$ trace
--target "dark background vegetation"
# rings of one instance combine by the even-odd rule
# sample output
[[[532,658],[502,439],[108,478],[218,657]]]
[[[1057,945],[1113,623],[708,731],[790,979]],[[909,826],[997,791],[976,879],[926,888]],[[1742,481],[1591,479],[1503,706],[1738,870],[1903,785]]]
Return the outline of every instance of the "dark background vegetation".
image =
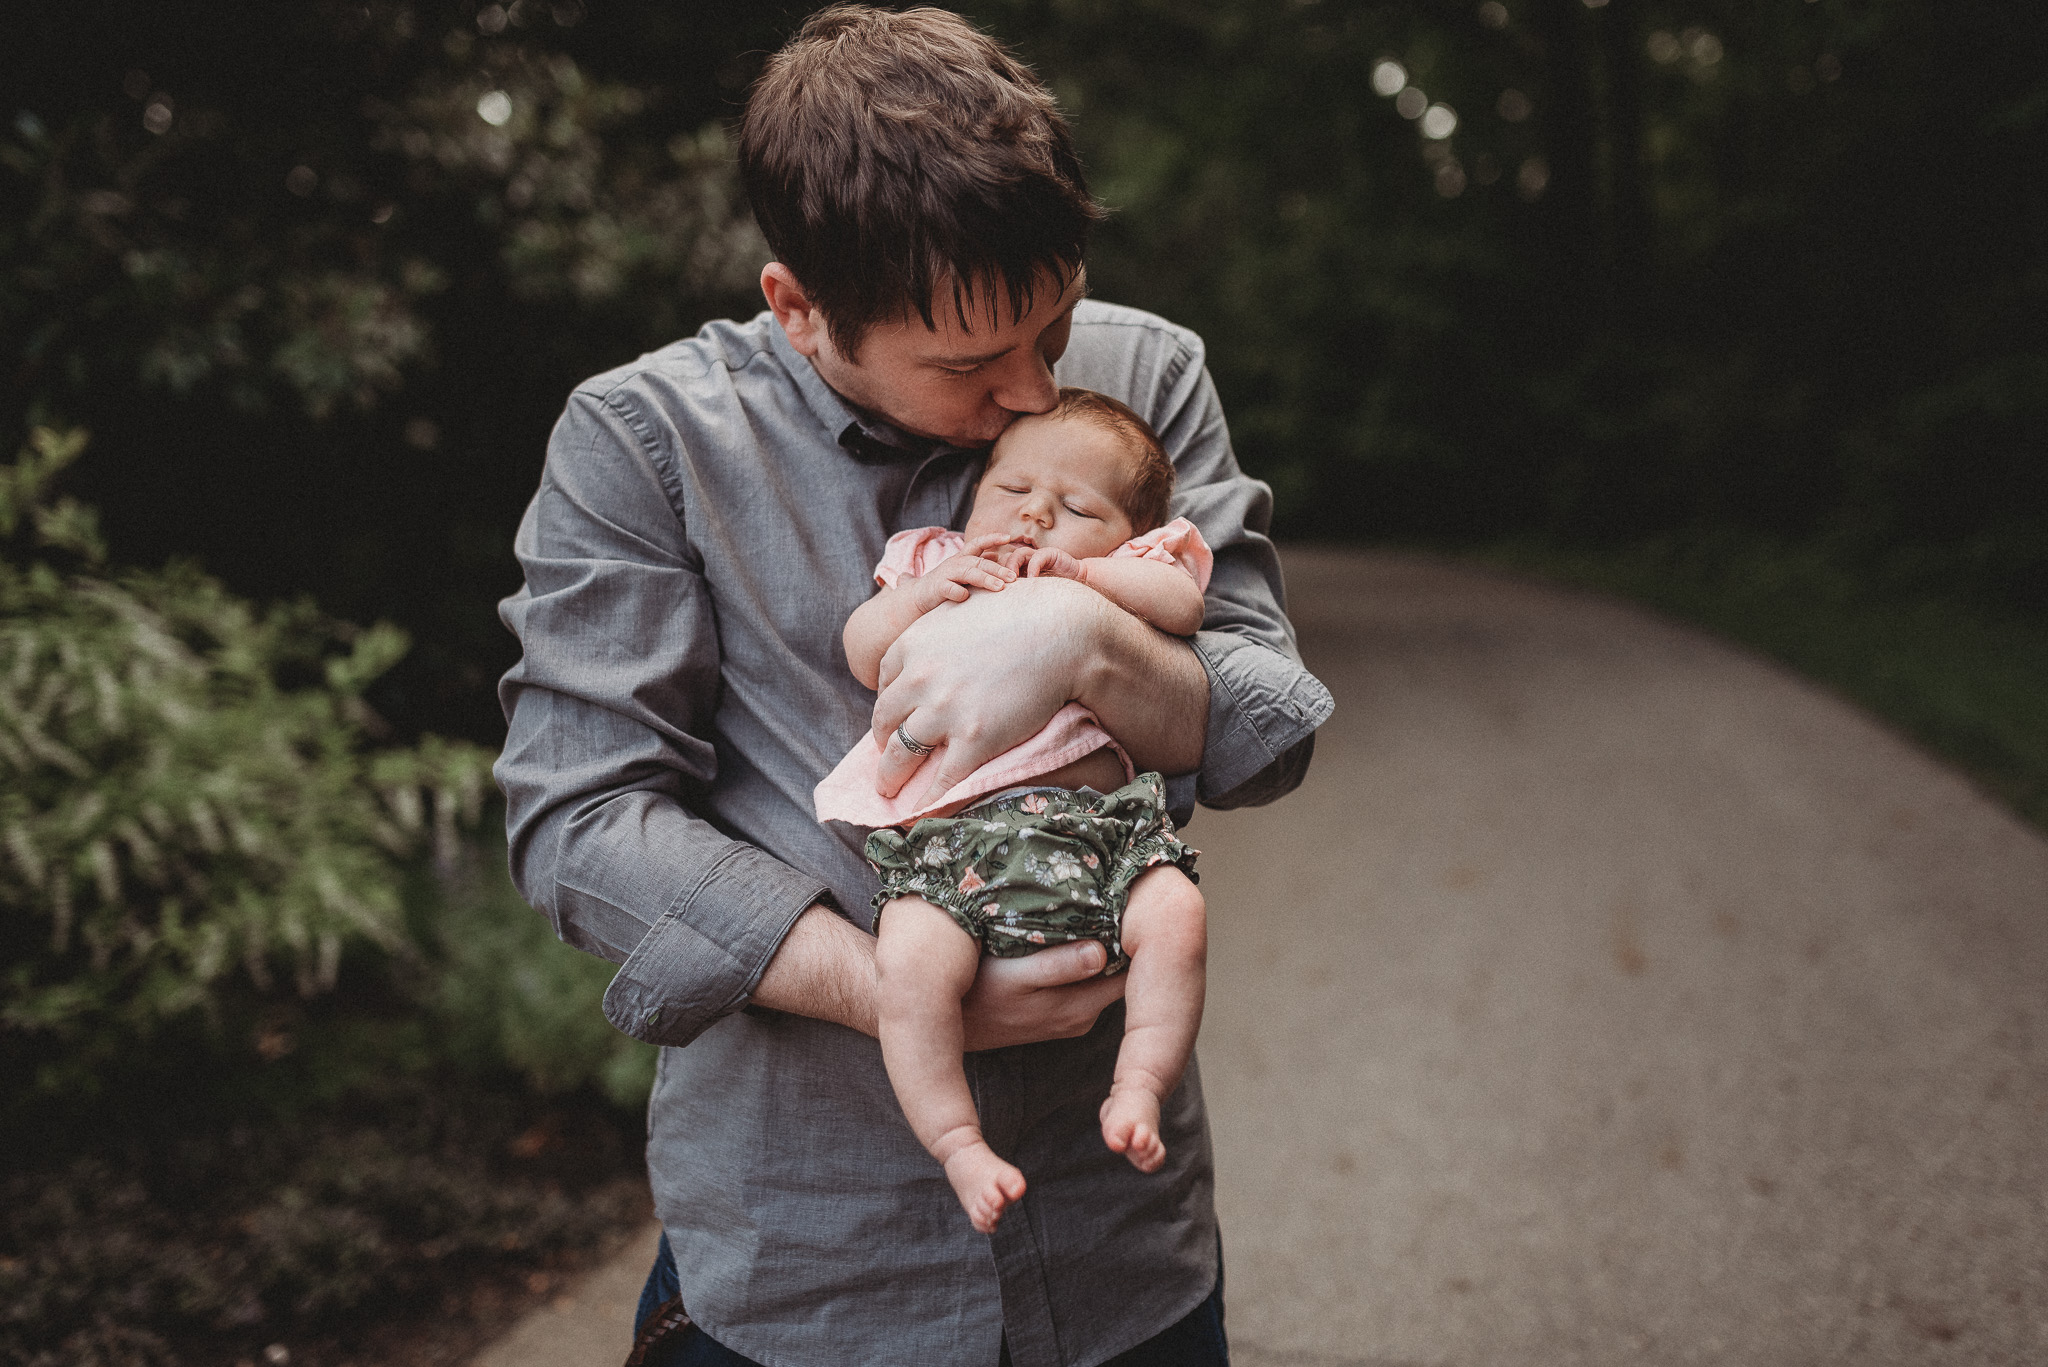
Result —
[[[0,1361],[173,1363],[294,1341],[304,1362],[362,1351],[352,1323],[448,1305],[479,1275],[533,1269],[620,1219],[606,1180],[627,1178],[649,1061],[594,1016],[605,967],[559,949],[503,883],[479,776],[502,729],[491,687],[514,653],[492,604],[519,584],[508,546],[569,387],[720,315],[753,313],[763,248],[734,192],[722,122],[806,5],[642,0],[82,1],[11,16],[0,51],[0,425],[31,452],[0,485],[0,730],[1,1148],[11,1160],[0,1241]],[[1751,642],[1840,687],[1956,759],[2037,820],[2048,814],[2048,8],[2005,0],[979,0],[969,12],[1037,65],[1074,119],[1096,191],[1115,210],[1090,256],[1095,291],[1199,329],[1246,467],[1275,485],[1283,537],[1425,546],[1632,594]],[[354,908],[320,890],[323,868],[355,868],[376,896]],[[176,1229],[177,1257],[143,1259]]]

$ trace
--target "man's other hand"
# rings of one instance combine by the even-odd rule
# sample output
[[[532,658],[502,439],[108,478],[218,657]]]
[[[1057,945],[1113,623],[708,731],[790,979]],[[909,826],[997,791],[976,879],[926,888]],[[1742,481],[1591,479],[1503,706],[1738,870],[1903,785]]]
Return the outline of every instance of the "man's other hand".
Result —
[[[1009,583],[1001,594],[979,594],[923,616],[903,631],[881,660],[873,736],[882,749],[877,787],[882,796],[895,797],[924,760],[907,749],[897,733],[900,728],[925,747],[946,746],[924,798],[936,799],[992,758],[1036,733],[1069,700],[1081,696],[1085,673],[1101,662],[1096,640],[1107,601],[1082,584],[1055,578],[1036,578]]]
[[[1099,977],[1107,958],[1105,947],[1093,940],[1051,947],[1020,958],[983,957],[975,980],[962,1002],[965,1049],[971,1051],[1080,1036],[1090,1031],[1101,1012],[1123,995],[1127,975]]]

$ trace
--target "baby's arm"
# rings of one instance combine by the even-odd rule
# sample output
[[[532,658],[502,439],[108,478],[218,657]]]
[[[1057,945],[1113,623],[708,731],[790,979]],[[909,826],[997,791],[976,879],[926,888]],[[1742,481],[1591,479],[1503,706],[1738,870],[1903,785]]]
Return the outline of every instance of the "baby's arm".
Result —
[[[1171,635],[1190,636],[1200,628],[1205,613],[1203,595],[1195,580],[1177,565],[1135,557],[1096,557],[1080,560],[1055,548],[1039,548],[1018,559],[1019,572],[1028,577],[1052,576],[1072,579],[1088,585],[1127,611]]]
[[[900,579],[894,587],[884,588],[850,614],[843,632],[843,646],[853,674],[868,689],[878,688],[880,661],[891,645],[916,620],[945,601],[964,601],[972,590],[998,591],[1017,576],[1015,572],[982,554],[1010,541],[1006,535],[979,536],[959,553],[919,577]]]

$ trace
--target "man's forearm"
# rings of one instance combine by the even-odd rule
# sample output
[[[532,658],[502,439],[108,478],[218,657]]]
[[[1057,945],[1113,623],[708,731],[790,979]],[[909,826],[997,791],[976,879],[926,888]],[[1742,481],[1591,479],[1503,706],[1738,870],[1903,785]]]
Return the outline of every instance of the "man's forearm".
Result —
[[[1105,602],[1095,625],[1093,658],[1079,681],[1078,701],[1095,713],[1105,729],[1119,740],[1140,770],[1153,770],[1170,775],[1190,772],[1202,764],[1209,702],[1209,679],[1199,659],[1185,641],[1162,633],[1135,617]]]
[[[752,1004],[840,1024],[874,1037],[877,1031],[874,940],[823,905],[812,905],[798,918],[767,965],[751,996]]]
[[[1076,1037],[1091,1029],[1101,1011],[1124,993],[1125,976],[1100,977],[1105,957],[1099,944],[1086,941],[1053,946],[1021,959],[984,958],[975,984],[961,1005],[967,1047],[976,1050]],[[875,940],[823,905],[812,905],[798,918],[771,959],[752,994],[750,1004],[837,1023],[872,1037],[878,1035]]]

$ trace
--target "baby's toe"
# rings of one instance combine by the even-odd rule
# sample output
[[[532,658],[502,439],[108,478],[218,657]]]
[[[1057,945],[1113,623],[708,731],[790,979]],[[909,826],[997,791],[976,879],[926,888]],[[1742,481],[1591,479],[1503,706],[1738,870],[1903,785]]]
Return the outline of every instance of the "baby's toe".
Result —
[[[1134,1129],[1127,1155],[1141,1172],[1149,1173],[1155,1171],[1163,1164],[1165,1149],[1163,1142],[1150,1126],[1140,1125]]]

